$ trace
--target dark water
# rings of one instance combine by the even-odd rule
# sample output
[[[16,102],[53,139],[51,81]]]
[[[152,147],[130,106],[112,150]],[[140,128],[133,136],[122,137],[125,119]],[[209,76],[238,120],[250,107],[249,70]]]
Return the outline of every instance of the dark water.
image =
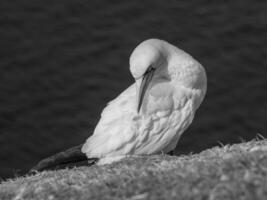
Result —
[[[42,0],[13,1],[4,0],[0,2],[0,157],[0,177],[11,177],[17,169],[25,170],[42,158],[61,150],[83,142],[91,134],[105,104],[133,82],[128,69],[128,57],[135,46],[143,40],[154,37],[169,41],[192,55],[204,65],[208,75],[208,92],[205,100],[198,113],[192,126],[186,131],[177,148],[177,154],[200,151],[218,144],[218,140],[225,143],[241,142],[241,138],[248,140],[255,137],[257,133],[267,136],[266,120],[267,96],[267,58],[267,5],[266,1],[250,1],[246,0],[226,1],[173,1],[152,0],[146,1],[100,1]]]

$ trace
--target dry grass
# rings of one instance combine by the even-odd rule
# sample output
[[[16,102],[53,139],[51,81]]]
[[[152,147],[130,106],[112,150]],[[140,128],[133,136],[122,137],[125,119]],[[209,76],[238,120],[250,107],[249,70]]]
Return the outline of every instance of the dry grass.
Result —
[[[126,199],[132,200],[149,199],[217,199],[267,199],[267,140],[258,141],[254,140],[253,141],[229,146],[217,147],[204,151],[199,154],[177,157],[173,156],[160,155],[138,158],[128,158],[120,162],[104,166],[80,167],[78,168],[44,172],[33,175],[5,181],[0,184],[0,200],[13,199],[17,200],[24,199],[44,200],[63,199]]]

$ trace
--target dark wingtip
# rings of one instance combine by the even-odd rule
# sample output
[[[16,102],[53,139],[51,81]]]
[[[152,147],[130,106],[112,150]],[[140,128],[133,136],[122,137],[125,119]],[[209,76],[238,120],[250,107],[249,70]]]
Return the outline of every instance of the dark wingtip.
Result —
[[[55,165],[51,166],[51,165],[48,166],[41,161],[42,162],[38,164],[28,171],[27,175],[33,175],[38,173],[38,172],[54,170],[65,169],[71,169],[75,167],[87,166],[91,166],[95,164],[100,159],[96,158],[89,158],[91,159],[82,160],[75,162],[68,162]]]
[[[96,158],[92,158],[88,159],[85,154],[81,152],[81,149],[82,145],[78,145],[78,146],[73,147],[65,151],[61,152],[49,157],[42,160],[35,166],[31,169],[29,171],[30,174],[34,174],[45,170],[54,170],[59,169],[70,168],[80,166],[89,166],[94,164],[99,160]]]

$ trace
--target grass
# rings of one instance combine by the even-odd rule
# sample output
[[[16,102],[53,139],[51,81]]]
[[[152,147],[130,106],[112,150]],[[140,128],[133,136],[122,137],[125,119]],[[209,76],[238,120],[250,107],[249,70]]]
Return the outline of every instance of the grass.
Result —
[[[55,171],[47,171],[33,175],[8,180],[0,184],[0,200],[12,199],[17,200],[26,199],[43,200],[88,199],[127,199],[131,200],[152,199],[207,199],[211,200],[226,199],[267,199],[267,140],[254,140],[249,142],[237,144],[230,146],[215,147],[197,154],[179,157],[163,155],[146,156],[139,158],[127,158],[120,162],[109,165],[103,166],[80,167],[72,169],[66,169]]]

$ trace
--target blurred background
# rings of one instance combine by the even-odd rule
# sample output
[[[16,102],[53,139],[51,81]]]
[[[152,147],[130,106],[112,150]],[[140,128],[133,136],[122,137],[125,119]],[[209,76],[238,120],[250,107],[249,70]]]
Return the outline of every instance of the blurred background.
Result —
[[[204,102],[198,111],[192,126],[183,135],[176,150],[177,155],[200,151],[220,144],[236,143],[255,138],[257,134],[267,137],[266,117],[267,111],[267,46],[267,4],[265,0],[252,1],[246,0],[226,1],[194,0],[190,1],[160,0],[126,1],[104,0],[77,1],[67,0],[29,0],[25,1],[13,0],[1,0],[0,7],[0,177],[4,179],[24,172],[43,158],[72,146],[83,143],[93,130],[105,105],[133,82],[129,69],[128,59],[133,49],[142,41],[149,38],[158,38],[166,40],[184,50],[197,59],[206,69],[208,77],[208,91]]]

